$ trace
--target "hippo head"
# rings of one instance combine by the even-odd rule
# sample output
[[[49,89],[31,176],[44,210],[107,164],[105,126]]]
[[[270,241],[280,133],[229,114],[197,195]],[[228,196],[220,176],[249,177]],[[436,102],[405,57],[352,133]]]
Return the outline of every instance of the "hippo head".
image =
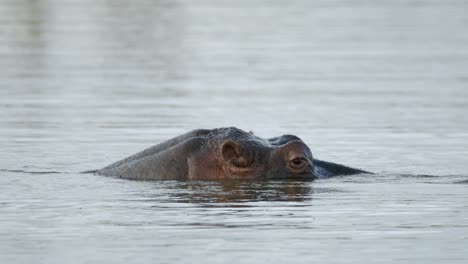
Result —
[[[238,129],[220,141],[219,148],[222,167],[226,179],[302,179],[313,180],[315,177],[313,171],[314,164],[312,153],[305,143],[298,137],[291,135],[285,135],[269,139],[264,139]]]
[[[268,139],[264,139],[234,127],[227,128],[207,129],[194,130],[149,148],[105,167],[96,172],[100,174],[138,180],[188,180],[255,179],[299,179],[312,180],[316,178],[325,178],[337,175],[346,175],[362,173],[367,173],[366,171],[355,169],[334,163],[314,159],[310,150],[299,137],[287,135]]]

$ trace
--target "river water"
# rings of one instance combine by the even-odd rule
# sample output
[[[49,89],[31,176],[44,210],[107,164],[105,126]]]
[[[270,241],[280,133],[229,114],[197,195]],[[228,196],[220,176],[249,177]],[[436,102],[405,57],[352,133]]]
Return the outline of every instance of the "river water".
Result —
[[[0,0],[0,263],[275,263],[288,262],[311,263],[468,263],[468,2],[461,0],[316,0],[269,1],[263,0],[133,0]],[[139,182],[78,173],[83,170],[96,169],[162,141],[195,128],[236,126],[266,138],[288,133],[300,136],[311,148],[316,157],[372,171],[377,175],[340,177],[312,182]]]

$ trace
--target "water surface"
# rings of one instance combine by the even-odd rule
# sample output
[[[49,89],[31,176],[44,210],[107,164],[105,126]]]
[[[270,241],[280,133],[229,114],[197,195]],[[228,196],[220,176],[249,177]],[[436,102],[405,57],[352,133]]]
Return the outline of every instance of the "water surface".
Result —
[[[198,263],[236,262],[241,263],[301,262],[354,263],[360,262],[411,263],[443,262],[465,264],[468,260],[468,73],[468,4],[463,0],[387,1],[345,0],[321,1],[252,1],[176,0],[172,1],[2,0],[0,4],[0,192],[0,263]],[[313,182],[138,182],[78,173],[84,170],[100,168],[144,148],[195,128],[213,128],[223,126],[236,126],[265,137],[294,133],[309,144],[316,157],[376,172],[373,176],[341,177]]]

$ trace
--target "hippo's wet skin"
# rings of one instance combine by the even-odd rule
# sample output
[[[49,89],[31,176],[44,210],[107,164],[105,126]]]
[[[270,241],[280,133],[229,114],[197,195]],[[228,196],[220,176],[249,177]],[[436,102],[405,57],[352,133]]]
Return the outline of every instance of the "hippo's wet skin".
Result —
[[[318,178],[325,178],[340,175],[358,174],[367,172],[341,165],[314,159],[310,150],[300,138],[292,135],[286,135],[268,139],[264,139],[236,128],[220,128],[209,130],[201,129],[192,131],[159,144],[110,165],[96,172],[100,174],[138,180],[210,180],[233,179],[303,179],[312,180]]]

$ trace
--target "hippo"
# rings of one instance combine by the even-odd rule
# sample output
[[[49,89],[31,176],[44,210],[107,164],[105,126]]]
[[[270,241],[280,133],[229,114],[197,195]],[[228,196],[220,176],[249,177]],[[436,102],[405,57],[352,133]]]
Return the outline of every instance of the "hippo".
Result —
[[[136,180],[223,180],[286,179],[313,180],[319,178],[326,178],[334,176],[366,173],[368,172],[329,162],[314,159],[311,150],[299,137],[292,135],[287,135],[266,139],[257,136],[252,133],[233,127],[206,129],[197,129],[161,143],[107,166],[97,172],[98,174]]]

